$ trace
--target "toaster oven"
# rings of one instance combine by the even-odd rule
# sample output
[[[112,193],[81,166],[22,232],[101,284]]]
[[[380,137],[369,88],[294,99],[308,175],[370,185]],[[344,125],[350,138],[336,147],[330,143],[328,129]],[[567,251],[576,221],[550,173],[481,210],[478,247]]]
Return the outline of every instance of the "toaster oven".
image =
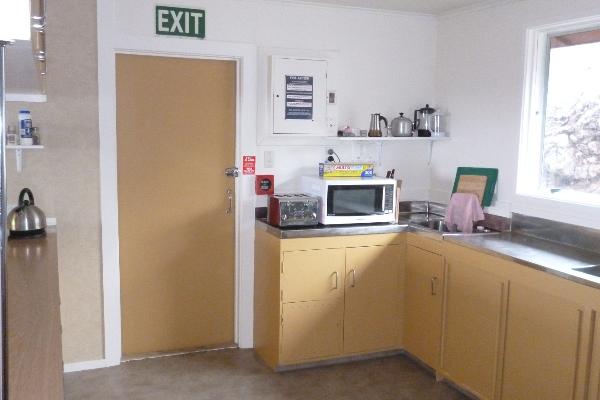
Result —
[[[271,225],[281,227],[306,226],[313,226],[318,224],[319,201],[318,198],[305,194],[275,194],[268,197],[268,223]]]

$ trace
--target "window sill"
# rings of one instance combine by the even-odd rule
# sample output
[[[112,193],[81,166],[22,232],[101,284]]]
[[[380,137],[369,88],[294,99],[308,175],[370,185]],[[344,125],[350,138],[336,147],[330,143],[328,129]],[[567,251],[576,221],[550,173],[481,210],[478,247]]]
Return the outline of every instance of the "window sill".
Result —
[[[525,193],[521,192],[516,194],[512,206],[512,212],[515,212],[540,218],[544,218],[561,222],[583,226],[595,229],[600,229],[600,203],[591,204],[582,200],[578,199],[574,201],[563,196],[556,196],[560,193],[553,194],[534,192]]]

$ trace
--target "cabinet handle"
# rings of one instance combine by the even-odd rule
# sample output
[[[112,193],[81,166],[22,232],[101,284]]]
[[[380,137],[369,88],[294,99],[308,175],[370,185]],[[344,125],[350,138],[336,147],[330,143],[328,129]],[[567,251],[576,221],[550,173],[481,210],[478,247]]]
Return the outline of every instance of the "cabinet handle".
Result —
[[[432,296],[436,296],[437,295],[436,288],[436,283],[438,278],[436,277],[432,277],[431,282],[431,294]]]
[[[356,285],[356,273],[355,269],[352,269],[352,282],[351,287],[355,287]]]
[[[336,271],[334,272],[335,278],[335,285],[334,290],[337,290],[338,288],[338,272]]]

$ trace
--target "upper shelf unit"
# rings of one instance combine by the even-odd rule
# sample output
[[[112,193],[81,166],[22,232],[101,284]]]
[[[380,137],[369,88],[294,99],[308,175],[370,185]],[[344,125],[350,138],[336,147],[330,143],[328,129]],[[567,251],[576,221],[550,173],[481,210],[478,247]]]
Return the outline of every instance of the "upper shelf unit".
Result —
[[[39,150],[44,149],[44,145],[6,145],[6,149],[9,150],[15,150],[15,155],[17,172],[22,172],[22,163],[23,165],[22,157],[23,159],[22,152],[24,150]]]
[[[450,140],[450,137],[445,136],[433,137],[364,137],[338,137],[339,140],[344,141],[349,141],[382,142],[404,142],[413,141],[430,142]]]
[[[424,137],[362,137],[338,137],[337,139],[341,141],[357,142],[360,145],[364,144],[368,142],[375,143],[379,144],[380,158],[381,160],[381,156],[382,148],[384,143],[414,142],[429,143],[428,160],[428,165],[432,164],[431,163],[433,150],[433,146],[435,142],[444,141],[450,140],[450,137],[446,136]]]

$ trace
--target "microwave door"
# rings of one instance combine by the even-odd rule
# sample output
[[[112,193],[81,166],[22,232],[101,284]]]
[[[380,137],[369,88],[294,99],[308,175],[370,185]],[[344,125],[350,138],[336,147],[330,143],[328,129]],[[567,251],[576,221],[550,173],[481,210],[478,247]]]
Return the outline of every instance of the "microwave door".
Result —
[[[383,213],[384,198],[383,193],[383,186],[377,185],[333,185],[328,188],[327,205],[327,215],[332,216],[359,216],[378,215]]]

